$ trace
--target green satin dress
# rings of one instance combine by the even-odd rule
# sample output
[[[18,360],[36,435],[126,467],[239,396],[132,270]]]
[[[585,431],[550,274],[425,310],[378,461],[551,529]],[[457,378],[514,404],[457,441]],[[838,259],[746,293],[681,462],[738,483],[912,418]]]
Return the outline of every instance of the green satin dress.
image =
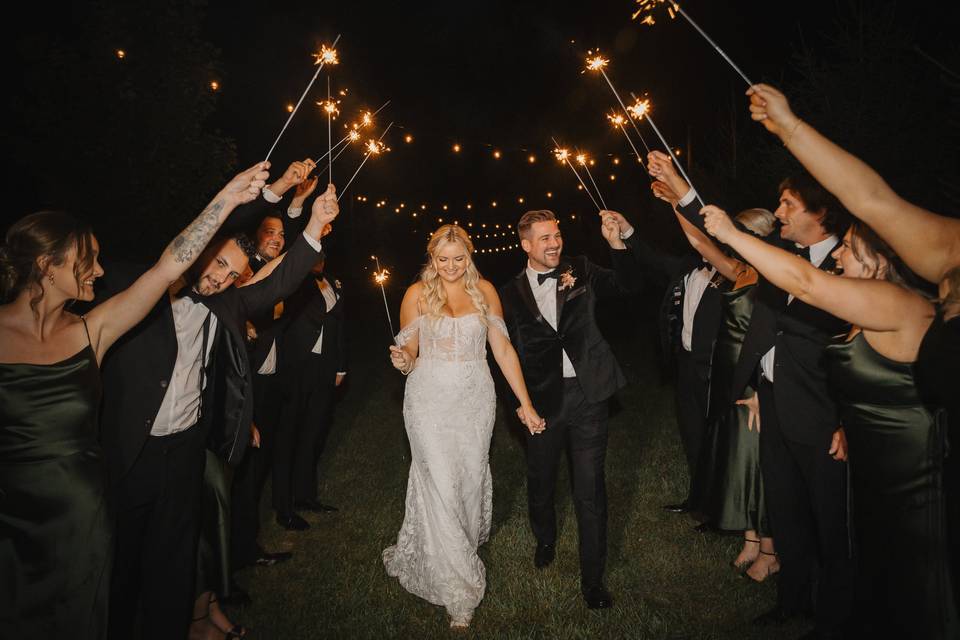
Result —
[[[97,438],[97,420],[101,389],[100,375],[93,349],[89,346],[73,356],[51,365],[0,364],[0,638],[57,638],[90,639],[106,637],[108,592],[112,554],[112,527],[106,499],[106,467]]]
[[[733,374],[752,315],[756,284],[721,293],[723,320],[714,349],[711,372],[709,413],[706,432],[692,486],[690,499],[693,513],[722,530],[731,531],[755,530],[761,535],[771,535],[767,517],[759,459],[759,430],[748,430],[748,409],[736,404],[732,394]],[[749,386],[742,395],[747,398],[755,392]]]
[[[902,638],[959,638],[960,634],[948,563],[943,476],[945,423],[926,408],[915,385],[912,364],[893,361],[876,352],[861,332],[848,342],[830,346],[826,352],[831,389],[835,393],[849,449],[851,524],[858,567],[856,621],[864,632]]]

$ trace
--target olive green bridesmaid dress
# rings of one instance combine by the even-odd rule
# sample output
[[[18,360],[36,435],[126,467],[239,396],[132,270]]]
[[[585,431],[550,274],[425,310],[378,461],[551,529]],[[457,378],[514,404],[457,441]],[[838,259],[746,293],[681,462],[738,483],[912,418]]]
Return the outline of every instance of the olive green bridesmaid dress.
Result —
[[[101,391],[100,376],[94,352],[89,345],[74,356],[50,365],[0,364],[0,637],[13,639],[54,638],[89,639],[105,637],[112,542],[112,526],[105,497],[106,468],[97,437],[97,417]]]
[[[748,430],[748,409],[735,403],[738,398],[732,397],[732,377],[751,318],[756,285],[749,285],[721,293],[723,320],[715,346],[711,369],[710,399],[707,429],[691,491],[691,507],[695,515],[725,531],[755,530],[760,535],[771,535],[767,517],[759,459],[759,430]],[[754,393],[749,386],[743,394],[746,398]]]
[[[826,352],[831,388],[837,399],[849,451],[851,524],[858,566],[856,622],[864,632],[890,637],[938,639],[960,637],[948,560],[943,483],[945,422],[926,408],[916,388],[912,364],[893,361],[876,352],[861,332],[848,342],[830,346]]]

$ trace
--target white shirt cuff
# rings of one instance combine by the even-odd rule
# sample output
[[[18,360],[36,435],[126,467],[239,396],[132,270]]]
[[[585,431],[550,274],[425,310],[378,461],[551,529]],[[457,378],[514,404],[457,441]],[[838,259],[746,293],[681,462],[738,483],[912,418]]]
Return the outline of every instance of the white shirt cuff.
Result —
[[[337,374],[335,375],[342,376],[346,376],[347,374],[347,372],[337,372]]]
[[[275,204],[281,201],[281,197],[276,195],[269,187],[270,186],[265,186],[262,190],[262,194],[265,200],[270,203]]]
[[[288,218],[298,218],[302,214],[303,208],[301,207],[296,207],[290,206],[287,211]]]
[[[679,200],[677,205],[679,209],[688,205],[697,197],[697,193],[695,189],[690,188],[686,194]]]
[[[634,233],[634,229],[635,228],[631,227],[625,232],[621,232],[619,237],[623,240],[630,238]]]
[[[320,241],[315,239],[311,236],[305,232],[301,235],[303,235],[309,245],[318,253],[322,251],[322,246]]]

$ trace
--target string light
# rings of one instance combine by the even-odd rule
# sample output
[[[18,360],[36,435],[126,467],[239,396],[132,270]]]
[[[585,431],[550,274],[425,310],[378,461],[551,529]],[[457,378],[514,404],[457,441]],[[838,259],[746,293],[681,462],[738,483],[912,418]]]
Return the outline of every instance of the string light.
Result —
[[[126,57],[126,53],[125,50],[121,49],[116,49],[115,54],[117,58],[122,60]]]
[[[211,90],[215,91],[219,90],[220,86],[220,84],[216,81],[211,81],[209,84]]]
[[[494,158],[496,159],[500,159],[502,154],[501,153],[499,150],[494,150],[493,155]]]
[[[453,152],[458,153],[461,151],[461,145],[457,143],[455,143],[452,147]]]

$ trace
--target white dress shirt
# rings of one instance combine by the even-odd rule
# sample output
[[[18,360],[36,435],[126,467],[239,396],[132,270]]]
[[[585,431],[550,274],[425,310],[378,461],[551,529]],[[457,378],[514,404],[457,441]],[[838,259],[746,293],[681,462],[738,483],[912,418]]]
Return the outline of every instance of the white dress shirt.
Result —
[[[316,283],[324,298],[326,306],[326,311],[329,313],[336,303],[338,299],[335,290],[325,278]],[[321,327],[320,335],[311,352],[315,354],[321,354],[323,342],[323,327]]]
[[[695,315],[701,300],[717,270],[711,266],[705,265],[688,273],[684,278],[684,291],[682,313],[681,343],[684,350],[688,352],[692,351],[692,334]]]
[[[538,274],[548,272],[539,272],[533,269],[528,262],[526,273],[536,302],[541,314],[551,327],[557,330],[557,301],[556,297],[558,283],[557,279],[547,278],[542,284],[538,283]],[[576,372],[565,350],[562,350],[563,378],[571,378],[576,377]]]
[[[201,370],[208,363],[217,325],[217,318],[206,306],[187,297],[176,298],[174,294],[184,286],[182,278],[169,289],[177,343],[177,355],[171,379],[166,382],[166,389],[163,400],[151,428],[150,436],[165,436],[183,431],[195,425],[199,419],[201,392]],[[201,356],[203,341],[203,327],[209,315],[210,320],[206,350]],[[206,386],[205,376],[202,387]]]
[[[279,203],[282,199],[282,197],[278,196],[267,187],[262,188],[262,194],[265,200],[273,204]],[[302,211],[302,207],[293,207],[292,205],[288,207],[287,213],[288,217],[295,219],[301,215]]]
[[[819,267],[839,241],[836,235],[832,235],[814,244],[809,246],[810,256],[810,261],[813,266]],[[775,354],[775,347],[773,347],[762,357],[760,363],[762,374],[771,384],[774,380]],[[790,304],[794,299],[794,295],[789,295],[787,304]]]

